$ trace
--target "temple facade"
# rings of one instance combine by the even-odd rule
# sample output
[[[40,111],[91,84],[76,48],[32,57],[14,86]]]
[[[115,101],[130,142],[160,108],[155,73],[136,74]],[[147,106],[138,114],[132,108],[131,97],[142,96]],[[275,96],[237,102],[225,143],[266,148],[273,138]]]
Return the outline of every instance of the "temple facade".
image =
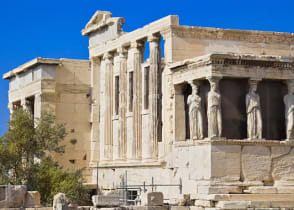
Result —
[[[89,37],[89,56],[90,70],[85,66],[82,74],[76,75],[77,81],[81,76],[90,94],[80,102],[89,105],[79,108],[75,117],[83,129],[84,134],[80,139],[87,154],[89,177],[86,184],[93,187],[98,183],[100,193],[105,194],[118,190],[124,183],[134,187],[133,192],[137,195],[143,186],[148,191],[154,190],[163,192],[166,202],[174,204],[191,201],[200,208],[212,208],[229,209],[230,205],[244,208],[273,207],[294,207],[294,34],[287,33],[235,30],[185,26],[179,25],[178,16],[167,16],[132,32],[123,32],[124,17],[112,17],[111,12],[97,11],[82,31],[82,35]],[[3,78],[10,79],[11,85],[18,72],[9,73]],[[67,88],[61,87],[54,90],[57,99],[63,100],[63,96],[57,94],[57,90],[62,91]],[[57,118],[64,115],[66,109],[56,113]],[[10,95],[10,110],[15,101]],[[61,83],[68,78],[65,76],[60,78]]]

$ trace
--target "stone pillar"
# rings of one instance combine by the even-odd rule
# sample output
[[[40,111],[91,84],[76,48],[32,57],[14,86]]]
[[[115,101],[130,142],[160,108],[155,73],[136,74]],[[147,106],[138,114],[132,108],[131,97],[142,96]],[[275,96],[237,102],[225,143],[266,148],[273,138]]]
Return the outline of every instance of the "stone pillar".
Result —
[[[119,76],[120,80],[119,87],[120,90],[119,95],[119,129],[118,140],[119,138],[118,147],[118,157],[121,161],[122,160],[126,159],[127,145],[127,124],[126,120],[127,102],[127,52],[124,48],[120,48],[118,49],[119,63]]]
[[[152,155],[151,155],[153,159],[157,159],[158,153],[158,141],[160,141],[162,137],[162,133],[161,110],[161,82],[162,74],[160,64],[161,59],[160,44],[160,40],[158,36],[150,35],[147,41],[149,42],[150,50],[149,63],[150,61],[150,88],[149,93],[150,93],[149,97],[150,107],[150,145],[151,143],[153,148],[152,151]]]
[[[262,139],[262,119],[260,102],[260,98],[258,94],[257,92],[256,94],[258,82],[261,80],[251,78],[249,81],[249,91],[246,96],[246,103],[247,123],[247,135],[248,139]]]
[[[100,151],[103,151],[101,159],[106,161],[111,160],[112,160],[112,154],[113,150],[112,145],[113,145],[112,136],[112,70],[113,66],[112,59],[112,55],[109,53],[105,53],[103,57],[103,61],[101,72],[103,75],[100,81],[101,81],[101,93],[100,98],[103,99],[100,103],[101,103],[100,116],[100,138],[101,144]]]
[[[34,119],[37,119],[41,117],[41,110],[42,112],[41,107],[41,101],[42,103],[41,98],[42,100],[41,96],[42,97],[41,93],[37,93],[36,95],[35,93],[34,100]]]
[[[141,117],[142,109],[142,83],[141,68],[142,54],[141,47],[142,49],[142,44],[137,42],[133,42],[131,45],[132,57],[133,60],[132,65],[134,74],[133,78],[134,86],[133,113],[133,135],[135,155],[135,159],[141,159],[142,157],[142,115]]]
[[[30,106],[29,101],[25,98],[21,98],[21,107],[25,110],[30,111]]]
[[[217,139],[221,138],[222,134],[222,121],[221,100],[221,95],[219,91],[219,80],[222,78],[216,77],[209,77],[208,79],[210,83],[210,90],[208,94],[208,105],[207,109],[208,129],[208,138],[211,139]]]
[[[99,91],[100,71],[100,64],[101,66],[100,58],[96,57],[92,57],[94,58],[91,58],[91,124],[92,122],[91,131],[91,151],[90,164],[93,164],[93,166],[96,166],[96,162],[100,161],[99,160],[99,133],[100,135],[99,128],[99,107],[100,99],[99,101],[100,95]]]

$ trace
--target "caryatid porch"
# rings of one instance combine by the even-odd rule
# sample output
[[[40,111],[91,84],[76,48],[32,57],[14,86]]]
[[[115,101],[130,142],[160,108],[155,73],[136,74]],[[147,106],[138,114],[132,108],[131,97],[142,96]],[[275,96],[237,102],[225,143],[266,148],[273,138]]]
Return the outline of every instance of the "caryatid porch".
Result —
[[[195,181],[196,194],[209,194],[248,193],[252,194],[261,193],[293,193],[294,189],[291,181],[294,177],[292,172],[294,168],[291,162],[294,157],[294,143],[292,134],[293,126],[293,91],[294,67],[293,58],[284,58],[272,56],[259,56],[240,54],[210,54],[205,56],[174,63],[169,66],[173,74],[174,96],[174,144],[179,146],[190,145],[188,152],[192,155],[193,164],[190,168],[190,179]],[[288,169],[282,171],[281,166]]]
[[[293,94],[292,90],[294,75],[294,66],[292,58],[285,58],[270,56],[260,56],[236,54],[211,54],[204,56],[175,63],[170,66],[173,76],[173,82],[175,90],[174,107],[175,124],[174,141],[182,141],[189,139],[200,140],[205,138],[212,139],[249,139],[256,140],[260,139],[275,140],[293,139],[289,125],[294,121],[291,119],[287,120],[291,113],[291,99]],[[196,119],[200,122],[195,124],[190,118],[197,115],[190,111],[194,108],[202,113]],[[199,105],[189,105],[194,95],[200,101]],[[193,127],[202,128],[198,131],[199,135],[191,134]],[[196,88],[196,92],[190,90]],[[285,122],[289,122],[287,126]],[[201,138],[195,138],[197,136]]]

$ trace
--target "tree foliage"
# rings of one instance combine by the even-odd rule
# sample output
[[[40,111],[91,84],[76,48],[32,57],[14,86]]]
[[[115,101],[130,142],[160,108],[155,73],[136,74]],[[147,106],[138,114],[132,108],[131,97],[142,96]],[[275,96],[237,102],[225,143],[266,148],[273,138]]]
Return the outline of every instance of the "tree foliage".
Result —
[[[47,112],[42,112],[40,119],[34,120],[29,112],[21,109],[19,109],[12,113],[11,119],[8,124],[8,131],[0,139],[0,184],[11,184],[16,185],[23,184],[27,186],[28,190],[32,190],[39,191],[41,195],[42,204],[48,204],[52,202],[53,196],[59,192],[62,192],[66,194],[75,202],[83,203],[88,195],[86,190],[82,187],[83,179],[81,171],[73,171],[71,172],[63,171],[61,167],[49,157],[50,152],[62,153],[65,148],[59,145],[66,135],[64,124],[56,124],[54,114]]]

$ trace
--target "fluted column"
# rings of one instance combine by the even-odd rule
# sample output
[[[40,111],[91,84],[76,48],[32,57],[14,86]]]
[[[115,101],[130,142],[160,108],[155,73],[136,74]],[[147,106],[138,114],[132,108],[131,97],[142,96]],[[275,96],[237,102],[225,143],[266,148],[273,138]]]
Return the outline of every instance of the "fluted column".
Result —
[[[99,125],[99,115],[100,95],[99,90],[100,90],[99,86],[100,78],[100,74],[101,58],[97,57],[92,57],[91,60],[91,124],[92,122],[91,131],[91,149],[90,164],[93,164],[93,166],[96,166],[96,162],[100,161],[99,160],[99,136],[100,132]]]
[[[142,83],[141,68],[142,54],[141,47],[142,49],[142,44],[138,42],[134,42],[131,44],[131,48],[133,55],[133,60],[134,82],[134,90],[133,111],[133,134],[135,146],[135,159],[141,159],[142,157],[142,118],[141,114],[142,110]]]
[[[104,80],[105,81],[101,83],[101,109],[100,111],[101,115],[101,121],[100,119],[101,125],[101,133],[100,137],[101,145],[100,149],[103,151],[102,160],[112,160],[113,150],[112,145],[113,147],[112,132],[112,67],[113,69],[112,55],[109,53],[105,53],[103,57],[103,61],[102,70],[103,77],[100,81]]]
[[[159,43],[160,41],[159,37],[153,35],[149,36],[147,41],[149,42],[150,50],[149,63],[150,61],[150,84],[149,89],[150,87],[149,93],[150,93],[149,97],[150,105],[150,144],[152,144],[152,153],[151,155],[152,159],[156,159],[158,154],[158,143],[161,139],[162,132],[161,111],[161,77],[162,79],[160,64],[161,59],[161,55]]]
[[[122,160],[126,159],[126,150],[127,142],[126,144],[127,139],[126,132],[127,132],[126,121],[127,100],[127,96],[126,92],[127,88],[127,52],[124,48],[120,48],[118,49],[119,63],[119,76],[120,80],[119,85],[119,124],[118,145],[118,157],[121,161]]]

